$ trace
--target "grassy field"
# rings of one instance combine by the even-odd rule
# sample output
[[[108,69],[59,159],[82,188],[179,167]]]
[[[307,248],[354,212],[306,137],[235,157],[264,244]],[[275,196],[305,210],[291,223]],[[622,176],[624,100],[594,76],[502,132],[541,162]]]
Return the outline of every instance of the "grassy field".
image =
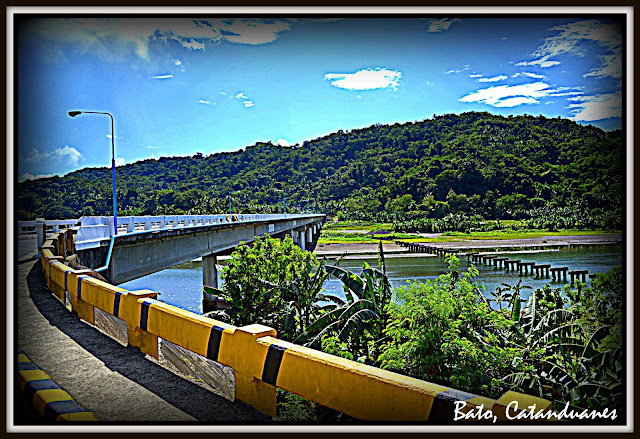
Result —
[[[365,221],[342,221],[337,223],[327,222],[324,226],[323,230],[363,230],[368,231],[387,230],[391,230],[394,225],[391,223],[376,223]]]
[[[620,230],[563,230],[557,231],[535,230],[517,230],[507,229],[491,231],[466,233],[458,232],[445,232],[437,237],[422,237],[416,234],[405,233],[371,234],[367,232],[383,230],[388,231],[392,230],[392,224],[386,223],[354,222],[329,223],[325,225],[318,240],[318,244],[370,243],[375,245],[381,237],[384,242],[400,241],[411,242],[452,242],[464,240],[500,240],[540,238],[546,236],[606,235],[622,234]],[[347,232],[349,231],[362,231],[360,232]]]

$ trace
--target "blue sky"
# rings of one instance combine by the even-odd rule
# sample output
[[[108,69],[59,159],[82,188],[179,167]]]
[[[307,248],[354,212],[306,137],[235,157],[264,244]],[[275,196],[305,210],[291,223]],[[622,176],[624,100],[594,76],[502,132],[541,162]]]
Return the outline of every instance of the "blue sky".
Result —
[[[401,17],[324,19],[317,16],[242,18],[207,17],[103,18],[32,18],[18,27],[16,53],[18,168],[18,181],[68,173],[81,168],[111,166],[110,122],[108,116],[94,115],[67,116],[69,110],[104,111],[114,114],[117,165],[129,164],[142,159],[233,151],[262,141],[291,146],[334,132],[382,124],[424,120],[440,114],[482,111],[505,115],[529,114],[568,118],[582,124],[592,124],[607,130],[622,127],[623,36],[620,24],[601,15],[580,17],[524,16]]]

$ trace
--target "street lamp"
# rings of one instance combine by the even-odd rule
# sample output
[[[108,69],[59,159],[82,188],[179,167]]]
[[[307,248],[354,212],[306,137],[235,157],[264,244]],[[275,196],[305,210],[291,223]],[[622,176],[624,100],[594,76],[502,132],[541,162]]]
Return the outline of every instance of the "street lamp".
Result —
[[[106,112],[86,111],[69,111],[68,114],[72,118],[81,114],[101,114],[108,115],[111,119],[111,129],[112,133],[111,137],[112,149],[112,181],[113,203],[114,225],[114,235],[117,235],[118,228],[117,223],[117,213],[116,190],[116,184],[115,161],[115,148],[114,121],[113,117],[110,113]]]
[[[228,196],[229,198],[229,215],[231,215],[231,195],[232,193],[236,193],[240,191],[230,191]]]
[[[283,202],[284,218],[286,218],[286,191],[284,190],[276,189],[274,190],[283,192]]]

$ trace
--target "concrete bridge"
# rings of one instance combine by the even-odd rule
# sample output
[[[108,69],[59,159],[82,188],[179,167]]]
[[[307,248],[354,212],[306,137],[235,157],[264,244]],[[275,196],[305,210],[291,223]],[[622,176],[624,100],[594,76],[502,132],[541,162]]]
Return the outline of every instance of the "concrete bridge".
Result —
[[[112,284],[119,284],[201,257],[203,266],[203,285],[217,286],[216,256],[229,252],[241,242],[251,243],[258,236],[269,234],[273,237],[283,238],[289,234],[302,249],[307,249],[317,238],[325,218],[323,214],[266,215],[258,214],[193,215],[118,217],[118,233],[114,233],[114,217],[84,217],[76,220],[79,224],[74,245],[80,263],[97,271]],[[45,220],[36,220],[35,225],[39,246],[44,240]]]

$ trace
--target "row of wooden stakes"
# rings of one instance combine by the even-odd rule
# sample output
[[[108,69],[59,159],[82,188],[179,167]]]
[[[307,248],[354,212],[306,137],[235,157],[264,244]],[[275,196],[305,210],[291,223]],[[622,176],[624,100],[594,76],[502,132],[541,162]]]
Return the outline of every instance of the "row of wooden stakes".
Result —
[[[553,267],[549,264],[540,264],[518,260],[514,260],[494,254],[486,253],[473,252],[471,253],[466,253],[467,260],[473,263],[482,263],[486,265],[492,265],[498,268],[502,267],[508,270],[518,270],[520,274],[535,274],[538,276],[552,277],[553,280],[560,280],[561,274],[564,281],[567,281],[567,273],[570,277],[572,285],[576,279],[580,278],[582,283],[586,283],[587,274],[591,280],[597,275],[594,274],[588,275],[588,270],[569,270],[569,267]],[[445,248],[419,243],[414,243],[399,241],[394,241],[398,245],[407,248],[412,252],[436,254],[443,257],[447,254],[456,254],[460,253],[461,249],[455,248]]]

